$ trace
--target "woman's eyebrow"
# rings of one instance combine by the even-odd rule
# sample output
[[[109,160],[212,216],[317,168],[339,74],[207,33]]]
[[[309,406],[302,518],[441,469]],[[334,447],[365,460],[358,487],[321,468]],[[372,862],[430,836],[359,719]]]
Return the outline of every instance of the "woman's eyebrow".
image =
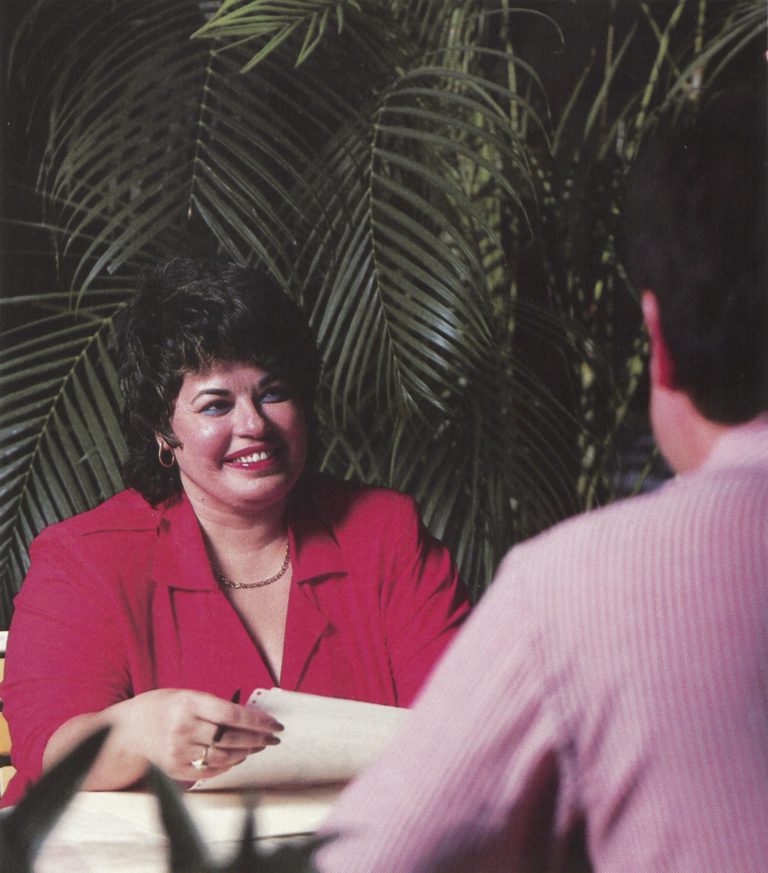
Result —
[[[223,396],[227,396],[231,393],[230,389],[213,387],[202,387],[192,398],[192,402],[205,395]],[[260,389],[270,384],[281,381],[280,377],[274,374],[268,373],[258,381],[256,387]]]
[[[229,390],[221,388],[209,387],[205,387],[197,392],[192,398],[192,402],[205,395],[226,396],[230,394]]]

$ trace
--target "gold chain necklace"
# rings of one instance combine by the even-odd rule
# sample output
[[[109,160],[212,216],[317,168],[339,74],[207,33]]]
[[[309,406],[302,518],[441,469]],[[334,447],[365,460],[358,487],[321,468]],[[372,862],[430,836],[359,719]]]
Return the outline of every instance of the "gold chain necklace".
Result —
[[[278,571],[273,575],[268,578],[248,583],[238,583],[225,576],[215,564],[211,561],[211,568],[214,576],[218,582],[226,587],[234,589],[250,589],[264,587],[269,585],[279,580],[285,573],[290,563],[289,548],[289,543],[286,539],[285,552],[282,564]]]

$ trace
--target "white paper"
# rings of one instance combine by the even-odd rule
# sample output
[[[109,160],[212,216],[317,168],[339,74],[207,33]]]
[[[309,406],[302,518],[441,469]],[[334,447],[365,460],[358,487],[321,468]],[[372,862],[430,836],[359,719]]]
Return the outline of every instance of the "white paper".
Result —
[[[195,782],[191,790],[231,789],[346,782],[373,760],[402,724],[409,711],[403,708],[322,696],[274,688],[254,690],[246,705],[261,707],[284,725],[279,745],[265,747],[225,773]]]

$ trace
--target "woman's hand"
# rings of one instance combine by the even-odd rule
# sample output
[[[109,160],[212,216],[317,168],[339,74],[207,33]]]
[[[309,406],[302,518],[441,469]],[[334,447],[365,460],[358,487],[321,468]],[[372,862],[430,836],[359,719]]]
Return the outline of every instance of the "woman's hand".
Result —
[[[283,726],[263,710],[239,705],[204,692],[173,689],[156,689],[118,703],[100,712],[79,715],[62,725],[51,737],[44,753],[44,766],[48,767],[88,734],[104,725],[110,725],[111,731],[84,785],[88,790],[108,790],[127,786],[142,777],[150,761],[174,779],[190,781],[224,772],[252,753],[279,742],[277,734]]]
[[[128,738],[133,749],[174,778],[184,780],[200,778],[201,772],[190,762],[204,760],[207,777],[223,772],[252,753],[279,742],[274,733],[282,730],[282,725],[264,711],[227,701],[207,693],[183,690],[158,689],[138,695],[115,706],[114,730]],[[220,726],[224,734],[214,743],[215,738]]]

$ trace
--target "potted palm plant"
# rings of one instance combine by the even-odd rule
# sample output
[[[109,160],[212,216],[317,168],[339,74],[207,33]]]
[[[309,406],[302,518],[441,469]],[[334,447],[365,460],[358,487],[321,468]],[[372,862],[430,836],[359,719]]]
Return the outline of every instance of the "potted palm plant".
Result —
[[[698,98],[765,28],[764,8],[755,0],[680,0],[634,4],[605,0],[520,4],[506,0],[127,0],[31,1],[8,12],[8,120],[22,169],[11,167],[6,268],[2,290],[0,568],[3,627],[24,572],[28,542],[44,524],[96,503],[118,488],[123,447],[110,324],[139,266],[172,253],[207,253],[266,265],[308,310],[324,359],[319,466],[342,476],[390,485],[414,494],[432,530],[447,542],[478,597],[505,548],[564,516],[611,499],[617,492],[616,457],[641,379],[644,349],[636,303],[615,250],[623,177],[639,140],[661,106]]]

